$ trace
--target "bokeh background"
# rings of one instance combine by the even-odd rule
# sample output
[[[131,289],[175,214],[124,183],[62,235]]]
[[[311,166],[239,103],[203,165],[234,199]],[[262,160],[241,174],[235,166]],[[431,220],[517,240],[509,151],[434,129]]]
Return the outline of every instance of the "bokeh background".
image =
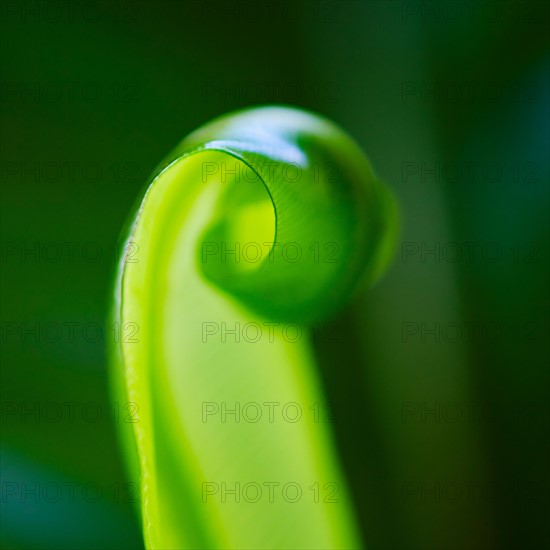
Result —
[[[116,437],[117,426],[131,413],[109,395],[106,344],[118,334],[107,320],[120,229],[157,162],[188,132],[219,114],[254,104],[287,103],[321,112],[347,129],[367,152],[379,176],[393,188],[401,207],[401,234],[392,268],[380,283],[335,319],[339,345],[317,344],[327,392],[342,420],[336,424],[337,438],[368,546],[374,549],[434,549],[547,548],[549,544],[549,216],[549,3],[541,1],[474,0],[469,2],[340,0],[194,1],[1,1],[1,281],[2,351],[1,541],[4,548],[142,548],[139,524],[135,517],[136,481],[127,478]]]

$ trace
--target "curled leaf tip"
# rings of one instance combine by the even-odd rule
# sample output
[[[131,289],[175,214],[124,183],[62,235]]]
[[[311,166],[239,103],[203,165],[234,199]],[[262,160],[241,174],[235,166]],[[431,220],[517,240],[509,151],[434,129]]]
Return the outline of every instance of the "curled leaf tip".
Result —
[[[202,167],[203,182],[222,180],[223,188],[213,218],[198,244],[198,259],[200,269],[209,280],[264,317],[274,320],[313,323],[326,318],[346,302],[359,286],[375,279],[387,265],[395,223],[392,199],[386,187],[377,180],[366,157],[352,139],[328,119],[290,107],[263,107],[226,115],[199,129],[182,142],[175,155],[214,151],[228,155],[217,162],[204,160]]]
[[[358,548],[361,544],[347,483],[327,424],[306,421],[228,422],[216,415],[229,403],[240,411],[243,403],[296,404],[303,412],[324,400],[307,333],[310,327],[328,318],[360,289],[380,275],[390,259],[396,225],[394,204],[389,190],[377,180],[365,155],[346,133],[326,118],[291,107],[267,106],[225,115],[196,130],[180,143],[158,168],[130,225],[127,240],[139,245],[139,262],[121,261],[117,279],[114,317],[122,326],[131,321],[139,327],[139,343],[121,341],[113,352],[113,384],[118,394],[139,406],[139,419],[125,434],[129,459],[142,488],[141,507],[146,545],[151,548]],[[266,497],[252,503],[245,497],[227,500],[220,497],[223,486],[239,491],[245,485],[263,488]],[[268,492],[273,488],[292,483],[304,493],[298,501]],[[318,487],[337,487],[338,499],[319,502]],[[283,331],[293,323],[304,337],[290,339]],[[257,339],[250,337],[250,326],[265,332]]]

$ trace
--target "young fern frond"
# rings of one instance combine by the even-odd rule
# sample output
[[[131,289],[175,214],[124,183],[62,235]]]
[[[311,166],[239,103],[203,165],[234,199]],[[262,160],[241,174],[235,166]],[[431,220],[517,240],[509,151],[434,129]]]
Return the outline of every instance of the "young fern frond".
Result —
[[[346,479],[336,452],[330,425],[318,420],[308,407],[326,401],[311,349],[310,329],[327,319],[365,285],[379,276],[391,257],[396,228],[394,204],[388,190],[376,179],[362,151],[343,131],[324,118],[290,107],[262,107],[234,113],[216,120],[192,133],[165,159],[150,183],[125,238],[140,248],[135,262],[121,259],[117,275],[114,317],[121,327],[133,322],[139,329],[137,341],[121,341],[113,351],[113,385],[118,396],[139,406],[138,422],[126,425],[125,440],[128,460],[141,487],[141,512],[147,548],[329,549],[361,547]]]

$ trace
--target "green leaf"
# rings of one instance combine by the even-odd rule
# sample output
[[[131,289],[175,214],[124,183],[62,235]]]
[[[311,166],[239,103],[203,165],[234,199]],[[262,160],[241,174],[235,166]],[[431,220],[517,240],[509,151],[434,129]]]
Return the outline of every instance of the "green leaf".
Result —
[[[135,423],[121,424],[129,463],[141,487],[141,510],[145,540],[148,548],[214,548],[286,549],[359,548],[361,544],[346,480],[335,449],[331,425],[319,411],[325,402],[311,348],[311,330],[344,305],[362,288],[380,275],[391,256],[396,229],[395,209],[389,192],[377,181],[363,153],[345,133],[329,121],[311,113],[287,107],[262,107],[225,115],[191,134],[163,161],[146,192],[128,230],[126,254],[121,260],[116,281],[114,316],[120,327],[121,341],[113,351],[113,385],[119,398],[136,405]]]

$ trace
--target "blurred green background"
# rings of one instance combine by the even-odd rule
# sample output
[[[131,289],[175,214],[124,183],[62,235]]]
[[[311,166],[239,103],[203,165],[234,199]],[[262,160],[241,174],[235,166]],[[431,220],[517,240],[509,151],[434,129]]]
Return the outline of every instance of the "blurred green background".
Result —
[[[541,1],[282,1],[26,1],[1,0],[1,282],[2,352],[1,541],[4,548],[141,548],[140,528],[133,514],[136,480],[126,479],[115,431],[128,413],[109,396],[105,346],[117,334],[106,320],[120,229],[154,167],[184,135],[219,114],[254,104],[289,103],[320,112],[346,128],[366,151],[380,177],[396,192],[403,217],[395,261],[381,282],[336,319],[337,344],[317,343],[328,397],[337,405],[336,434],[368,546],[379,549],[547,548],[549,544],[549,217],[550,86],[549,3]]]

